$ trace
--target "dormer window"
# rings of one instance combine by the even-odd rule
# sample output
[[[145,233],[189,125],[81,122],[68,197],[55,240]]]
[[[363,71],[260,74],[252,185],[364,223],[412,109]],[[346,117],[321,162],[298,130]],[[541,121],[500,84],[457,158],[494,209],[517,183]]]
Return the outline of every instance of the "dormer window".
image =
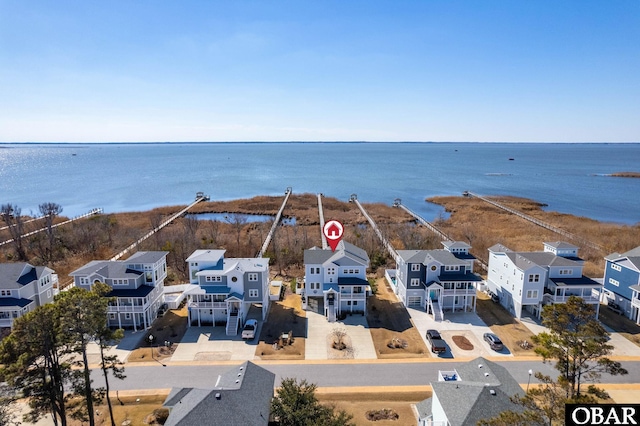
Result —
[[[420,264],[411,264],[411,271],[415,272],[416,271],[420,271]]]

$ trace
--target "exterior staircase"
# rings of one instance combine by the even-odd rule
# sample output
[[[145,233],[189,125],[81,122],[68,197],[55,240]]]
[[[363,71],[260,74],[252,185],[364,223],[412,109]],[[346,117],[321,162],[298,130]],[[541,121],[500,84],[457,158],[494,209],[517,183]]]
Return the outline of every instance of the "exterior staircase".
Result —
[[[232,313],[228,315],[227,319],[226,330],[226,335],[229,336],[234,336],[238,334],[238,330],[239,318],[237,311],[236,313]]]
[[[430,298],[428,298],[427,305],[427,313],[428,313],[432,314],[435,321],[439,321],[440,322],[444,320],[444,315],[441,307],[440,306],[438,301],[436,299],[435,301]]]

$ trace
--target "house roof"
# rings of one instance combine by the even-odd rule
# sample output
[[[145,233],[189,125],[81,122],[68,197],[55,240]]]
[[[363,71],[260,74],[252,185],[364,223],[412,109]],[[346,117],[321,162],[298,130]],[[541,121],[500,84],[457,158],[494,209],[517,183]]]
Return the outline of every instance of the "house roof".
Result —
[[[556,286],[586,286],[601,287],[603,284],[583,275],[582,277],[578,278],[564,278],[566,277],[558,278],[549,278]]]
[[[98,275],[106,279],[116,278],[123,279],[131,278],[135,279],[144,273],[140,271],[133,270],[127,267],[128,263],[123,261],[95,261],[95,260],[68,274],[71,276],[85,276]]]
[[[489,251],[495,253],[505,253],[512,252],[512,250],[505,246],[501,244],[496,244],[488,248]]]
[[[338,284],[341,285],[358,285],[365,286],[370,285],[368,281],[364,279],[356,277],[338,277]]]
[[[35,301],[29,299],[21,298],[4,297],[0,297],[0,307],[18,307],[23,308],[28,305],[32,303],[35,303]]]
[[[617,253],[613,253],[605,257],[606,260],[617,263],[624,266],[640,271],[640,246],[621,254]],[[628,264],[625,263],[628,262]]]
[[[456,281],[464,282],[469,282],[467,281],[476,282],[484,281],[481,277],[475,274],[470,272],[464,273],[450,273],[440,274],[438,278],[440,282],[458,282]]]
[[[581,262],[568,258],[556,255],[550,252],[508,252],[506,254],[517,267],[522,270],[527,270],[533,266],[548,267],[555,266],[579,268],[583,266]]]
[[[275,374],[248,361],[238,366],[233,368],[219,376],[216,385],[211,389],[177,388],[172,389],[163,406],[170,407],[170,414],[166,421],[164,426],[183,426],[213,424],[236,425],[268,425],[270,407],[275,381]]]
[[[17,263],[0,263],[0,288],[5,289],[18,289],[32,282],[37,280],[44,275],[53,273],[52,269],[42,266],[35,267],[25,262],[21,262]]]
[[[341,266],[358,265],[368,267],[369,263],[369,258],[365,250],[359,248],[354,245],[341,239],[335,251],[328,249],[324,250],[317,247],[313,247],[304,251],[304,264],[324,264],[328,262]]]
[[[442,245],[446,248],[455,248],[470,249],[471,247],[470,245],[464,242],[460,241],[452,241],[448,240],[446,241],[442,241]]]
[[[170,252],[164,251],[141,251],[137,252],[124,261],[128,263],[133,263],[152,264],[157,262],[165,258]]]
[[[122,297],[124,298],[129,297],[135,297],[139,298],[142,297],[146,297],[155,287],[145,285],[141,285],[140,287],[133,289],[122,289],[114,288],[110,293],[105,296],[110,297]]]
[[[218,262],[219,260],[224,258],[224,253],[227,251],[223,249],[213,250],[215,249],[199,249],[201,250],[196,250],[185,260],[188,262],[197,262],[201,261],[210,262]]]
[[[544,242],[544,246],[545,245],[558,249],[579,249],[579,247],[563,241],[557,241],[553,242]]]
[[[431,382],[433,393],[441,405],[451,426],[476,425],[479,420],[494,417],[503,411],[512,410],[522,410],[522,407],[511,402],[510,397],[517,394],[523,395],[522,388],[504,367],[480,357],[456,368],[460,381]]]
[[[447,250],[443,249],[438,249],[434,250],[398,250],[397,253],[406,263],[420,263],[426,265],[434,261],[446,265],[466,265],[467,263]]]

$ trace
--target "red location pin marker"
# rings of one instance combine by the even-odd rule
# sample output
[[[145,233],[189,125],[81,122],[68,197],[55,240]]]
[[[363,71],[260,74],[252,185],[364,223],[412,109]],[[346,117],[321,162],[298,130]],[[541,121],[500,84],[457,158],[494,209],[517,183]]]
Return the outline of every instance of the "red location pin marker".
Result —
[[[324,235],[326,238],[333,252],[342,238],[344,230],[343,225],[339,222],[335,220],[332,220],[325,223],[323,230]]]

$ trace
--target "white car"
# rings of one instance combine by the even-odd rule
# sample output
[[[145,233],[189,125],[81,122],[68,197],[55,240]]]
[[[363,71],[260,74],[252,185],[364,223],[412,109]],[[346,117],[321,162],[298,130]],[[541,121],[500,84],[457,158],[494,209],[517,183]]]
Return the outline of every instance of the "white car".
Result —
[[[245,339],[254,339],[258,324],[256,319],[249,319],[245,324],[245,325],[242,332],[242,338]]]

